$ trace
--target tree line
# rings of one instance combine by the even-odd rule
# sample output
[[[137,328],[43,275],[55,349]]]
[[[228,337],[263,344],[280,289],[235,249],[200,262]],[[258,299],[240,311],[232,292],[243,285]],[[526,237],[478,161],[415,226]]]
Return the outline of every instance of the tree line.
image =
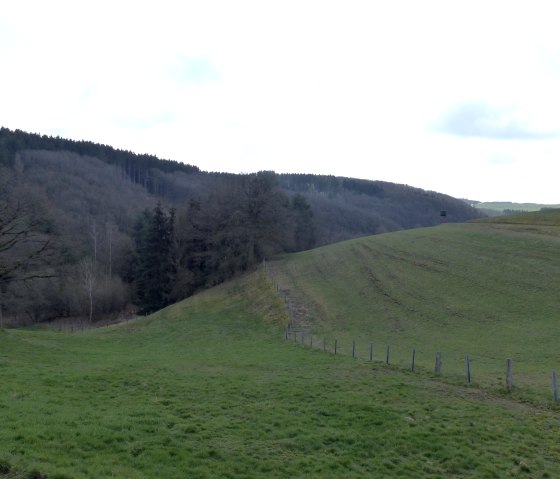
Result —
[[[14,163],[17,153],[26,150],[67,151],[83,156],[94,157],[108,164],[114,165],[132,181],[143,186],[152,194],[161,194],[165,192],[165,186],[164,174],[180,172],[187,174],[192,174],[200,172],[199,167],[171,160],[161,159],[149,154],[137,154],[133,152],[114,148],[110,146],[82,140],[80,141],[31,133],[20,130],[11,130],[0,126],[0,165],[10,166]]]
[[[144,208],[132,209],[122,216],[93,203],[102,193],[94,190],[83,198],[73,197],[71,202],[64,194],[62,184],[69,182],[68,177],[59,184],[55,178],[51,179],[60,201],[64,201],[65,213],[57,209],[56,201],[49,203],[42,196],[43,191],[26,180],[34,176],[16,172],[24,168],[18,158],[13,169],[0,168],[0,293],[1,315],[19,318],[19,322],[31,323],[57,317],[83,317],[91,321],[128,309],[148,313],[189,296],[200,290],[223,282],[280,253],[310,248],[315,244],[313,217],[309,204],[301,195],[289,195],[280,189],[274,173],[265,172],[236,176],[222,188],[175,205],[151,198],[144,202]],[[82,166],[80,176],[91,180],[104,172]],[[138,206],[142,202],[142,196],[131,196],[127,201]],[[107,170],[105,181],[110,182],[111,170]],[[114,190],[123,185],[114,179]],[[39,175],[48,183],[49,176]]]
[[[263,172],[247,175],[200,172],[198,168],[89,143],[42,136],[0,128],[0,316],[20,322],[35,322],[62,317],[82,317],[91,321],[125,311],[151,311],[229,279],[253,267],[263,259],[355,237],[413,227],[439,224],[439,212],[446,209],[449,221],[463,221],[477,216],[476,211],[464,202],[441,194],[384,182],[316,175],[292,175]]]
[[[258,174],[240,177],[238,181],[226,189],[195,200],[180,208],[166,210],[159,204],[151,210],[145,210],[140,216],[135,226],[134,235],[136,248],[130,278],[134,288],[136,302],[144,312],[154,311],[170,303],[191,295],[201,289],[213,286],[232,278],[259,263],[280,253],[300,250],[312,247],[315,241],[312,210],[301,194],[290,197],[279,188],[273,173],[262,172]]]

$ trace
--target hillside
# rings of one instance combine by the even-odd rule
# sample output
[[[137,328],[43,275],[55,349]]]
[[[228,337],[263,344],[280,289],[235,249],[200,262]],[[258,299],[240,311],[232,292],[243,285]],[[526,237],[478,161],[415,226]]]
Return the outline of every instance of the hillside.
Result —
[[[501,391],[494,394],[477,388],[451,384],[447,376],[434,379],[433,374],[419,368],[414,374],[382,362],[322,352],[282,339],[287,312],[272,283],[259,271],[205,292],[151,316],[112,327],[70,334],[36,330],[0,330],[0,407],[3,431],[0,435],[0,477],[15,479],[34,477],[86,479],[103,477],[152,478],[326,478],[401,477],[405,478],[556,477],[560,474],[560,451],[558,447],[558,410],[515,402]]]
[[[92,322],[136,311],[151,312],[249,270],[264,259],[356,237],[440,223],[443,209],[449,222],[465,221],[480,215],[465,203],[447,196],[403,185],[329,176],[303,175],[279,175],[269,171],[243,175],[202,172],[195,166],[116,149],[110,146],[43,136],[0,128],[0,323],[27,324],[59,318],[82,318]],[[17,247],[3,248],[17,229]]]
[[[381,360],[390,344],[392,361],[397,364],[410,365],[411,349],[416,348],[416,361],[432,369],[435,351],[442,351],[446,372],[464,382],[466,353],[473,359],[473,376],[478,384],[499,389],[503,387],[506,358],[513,358],[520,393],[549,397],[550,370],[559,367],[556,345],[559,328],[556,318],[560,303],[557,286],[560,282],[560,211],[556,210],[471,223],[424,228],[357,239],[293,255],[268,265],[268,270],[293,307],[295,319],[294,329],[308,337],[313,333],[317,345],[326,339],[331,348],[336,338],[342,354],[351,354],[352,341],[356,339],[359,355],[367,356],[370,342],[374,342],[375,353]]]
[[[482,216],[463,201],[439,193],[387,182],[306,174],[281,174],[275,176],[277,182],[288,195],[300,194],[310,202],[314,216],[315,242],[313,246],[326,244],[355,237],[415,227],[437,225],[441,220],[440,215],[441,209],[447,211],[447,221],[460,222]],[[0,166],[12,167],[17,158],[24,173],[38,169],[54,175],[75,177],[77,170],[68,168],[68,157],[72,158],[73,165],[82,164],[88,169],[91,163],[101,162],[111,167],[106,169],[113,175],[128,179],[131,184],[141,186],[151,197],[178,208],[189,200],[225,190],[245,176],[215,172],[203,172],[197,166],[126,151],[86,141],[77,141],[0,128]],[[98,181],[86,176],[85,180],[103,185],[105,181],[103,174]],[[94,199],[90,198],[92,209],[99,210]],[[150,206],[153,202],[142,201],[140,206]],[[126,197],[127,186],[121,185],[121,189]],[[60,155],[60,165],[53,164]]]
[[[545,208],[545,209],[532,212],[519,213],[514,215],[509,215],[477,220],[486,223],[520,225],[525,225],[529,227],[533,225],[538,227],[547,226],[560,226],[560,209],[556,208]],[[554,228],[549,232],[554,236]],[[541,230],[545,232],[549,230]]]
[[[531,203],[494,202],[468,202],[478,210],[490,216],[497,216],[539,211],[543,209],[555,208],[559,208],[560,205],[555,205]]]

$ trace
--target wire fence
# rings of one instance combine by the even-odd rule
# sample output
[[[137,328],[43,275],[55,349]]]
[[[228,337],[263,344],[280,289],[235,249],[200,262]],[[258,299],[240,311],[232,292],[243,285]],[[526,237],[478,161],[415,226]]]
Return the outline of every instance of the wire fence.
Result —
[[[376,341],[362,338],[349,339],[347,334],[342,339],[313,334],[311,326],[301,311],[308,310],[299,306],[300,298],[294,299],[292,291],[280,285],[272,271],[263,260],[263,269],[277,293],[284,302],[289,312],[290,320],[284,331],[284,339],[312,349],[335,355],[350,356],[355,359],[376,362],[382,362],[389,366],[413,372],[420,370],[451,381],[506,392],[527,393],[529,397],[535,396],[550,398],[554,403],[558,402],[557,370],[528,364],[526,360],[517,361],[511,357],[505,357],[479,352],[461,354],[446,348],[437,351],[424,348],[400,348],[382,341]]]
[[[291,322],[284,330],[284,340],[293,342],[307,348],[338,356],[344,356],[359,360],[380,363],[411,372],[421,371],[430,372],[436,377],[443,377],[455,382],[511,392],[523,390],[540,394],[548,394],[554,403],[558,402],[557,374],[555,369],[550,370],[548,374],[543,371],[536,380],[534,374],[540,374],[521,366],[519,374],[514,373],[514,359],[505,357],[502,361],[486,356],[466,354],[462,357],[455,354],[444,354],[441,350],[432,353],[414,348],[408,350],[395,348],[391,345],[372,341],[356,340],[342,340],[334,338],[328,338],[302,331],[295,331]],[[542,388],[548,383],[547,392]]]

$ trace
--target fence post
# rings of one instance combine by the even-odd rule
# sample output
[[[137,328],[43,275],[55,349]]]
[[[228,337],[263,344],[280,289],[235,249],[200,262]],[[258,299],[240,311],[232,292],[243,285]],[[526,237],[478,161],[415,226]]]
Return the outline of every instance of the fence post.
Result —
[[[557,402],[558,400],[558,392],[556,374],[556,370],[552,370],[552,378],[553,396],[554,402]]]
[[[352,356],[355,360],[355,340],[353,340],[352,347]]]
[[[285,338],[287,341],[288,337],[288,327],[286,327],[285,330]]]
[[[304,343],[304,332],[302,332],[301,335],[301,341],[302,345],[306,345]]]
[[[334,353],[336,356],[337,352],[337,339],[335,339],[334,344]]]
[[[323,344],[323,351],[326,351],[326,340],[324,337]]]
[[[370,342],[369,359],[371,362],[373,359],[373,342]]]
[[[507,371],[506,374],[506,387],[507,391],[511,391],[513,387],[513,380],[512,363],[512,359],[507,357],[506,362]]]
[[[415,349],[413,349],[412,352],[412,358],[411,367],[411,371],[414,372],[415,366]]]
[[[386,358],[386,364],[389,365],[390,363],[390,345],[387,345]]]
[[[313,337],[311,334],[310,343],[310,347],[312,350],[313,346]]]
[[[467,384],[470,384],[471,382],[470,362],[470,359],[468,353],[466,356],[466,360],[467,378]]]
[[[442,361],[441,355],[441,352],[436,352],[435,369],[435,373],[438,377],[441,373]]]

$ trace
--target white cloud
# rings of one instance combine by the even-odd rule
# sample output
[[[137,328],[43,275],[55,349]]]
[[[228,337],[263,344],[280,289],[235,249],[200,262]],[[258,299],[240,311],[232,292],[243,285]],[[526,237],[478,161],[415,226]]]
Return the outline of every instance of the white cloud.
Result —
[[[43,2],[30,0],[5,4],[0,21],[0,58],[4,73],[0,79],[1,122],[5,126],[92,140],[195,164],[206,170],[251,171],[266,169],[334,174],[406,183],[469,198],[560,202],[550,179],[560,147],[552,133],[558,131],[560,103],[557,87],[560,76],[559,49],[554,2],[449,2],[291,1],[277,2],[243,1],[79,2],[63,1]],[[433,132],[433,124],[447,118],[446,129],[456,135]],[[513,158],[511,163],[494,161],[498,158]]]
[[[523,117],[523,113],[511,106],[507,107],[496,107],[483,102],[467,102],[459,105],[444,114],[439,126],[442,132],[468,137],[477,137],[507,140],[536,140],[560,137],[560,131],[533,129],[529,124],[531,119]]]

